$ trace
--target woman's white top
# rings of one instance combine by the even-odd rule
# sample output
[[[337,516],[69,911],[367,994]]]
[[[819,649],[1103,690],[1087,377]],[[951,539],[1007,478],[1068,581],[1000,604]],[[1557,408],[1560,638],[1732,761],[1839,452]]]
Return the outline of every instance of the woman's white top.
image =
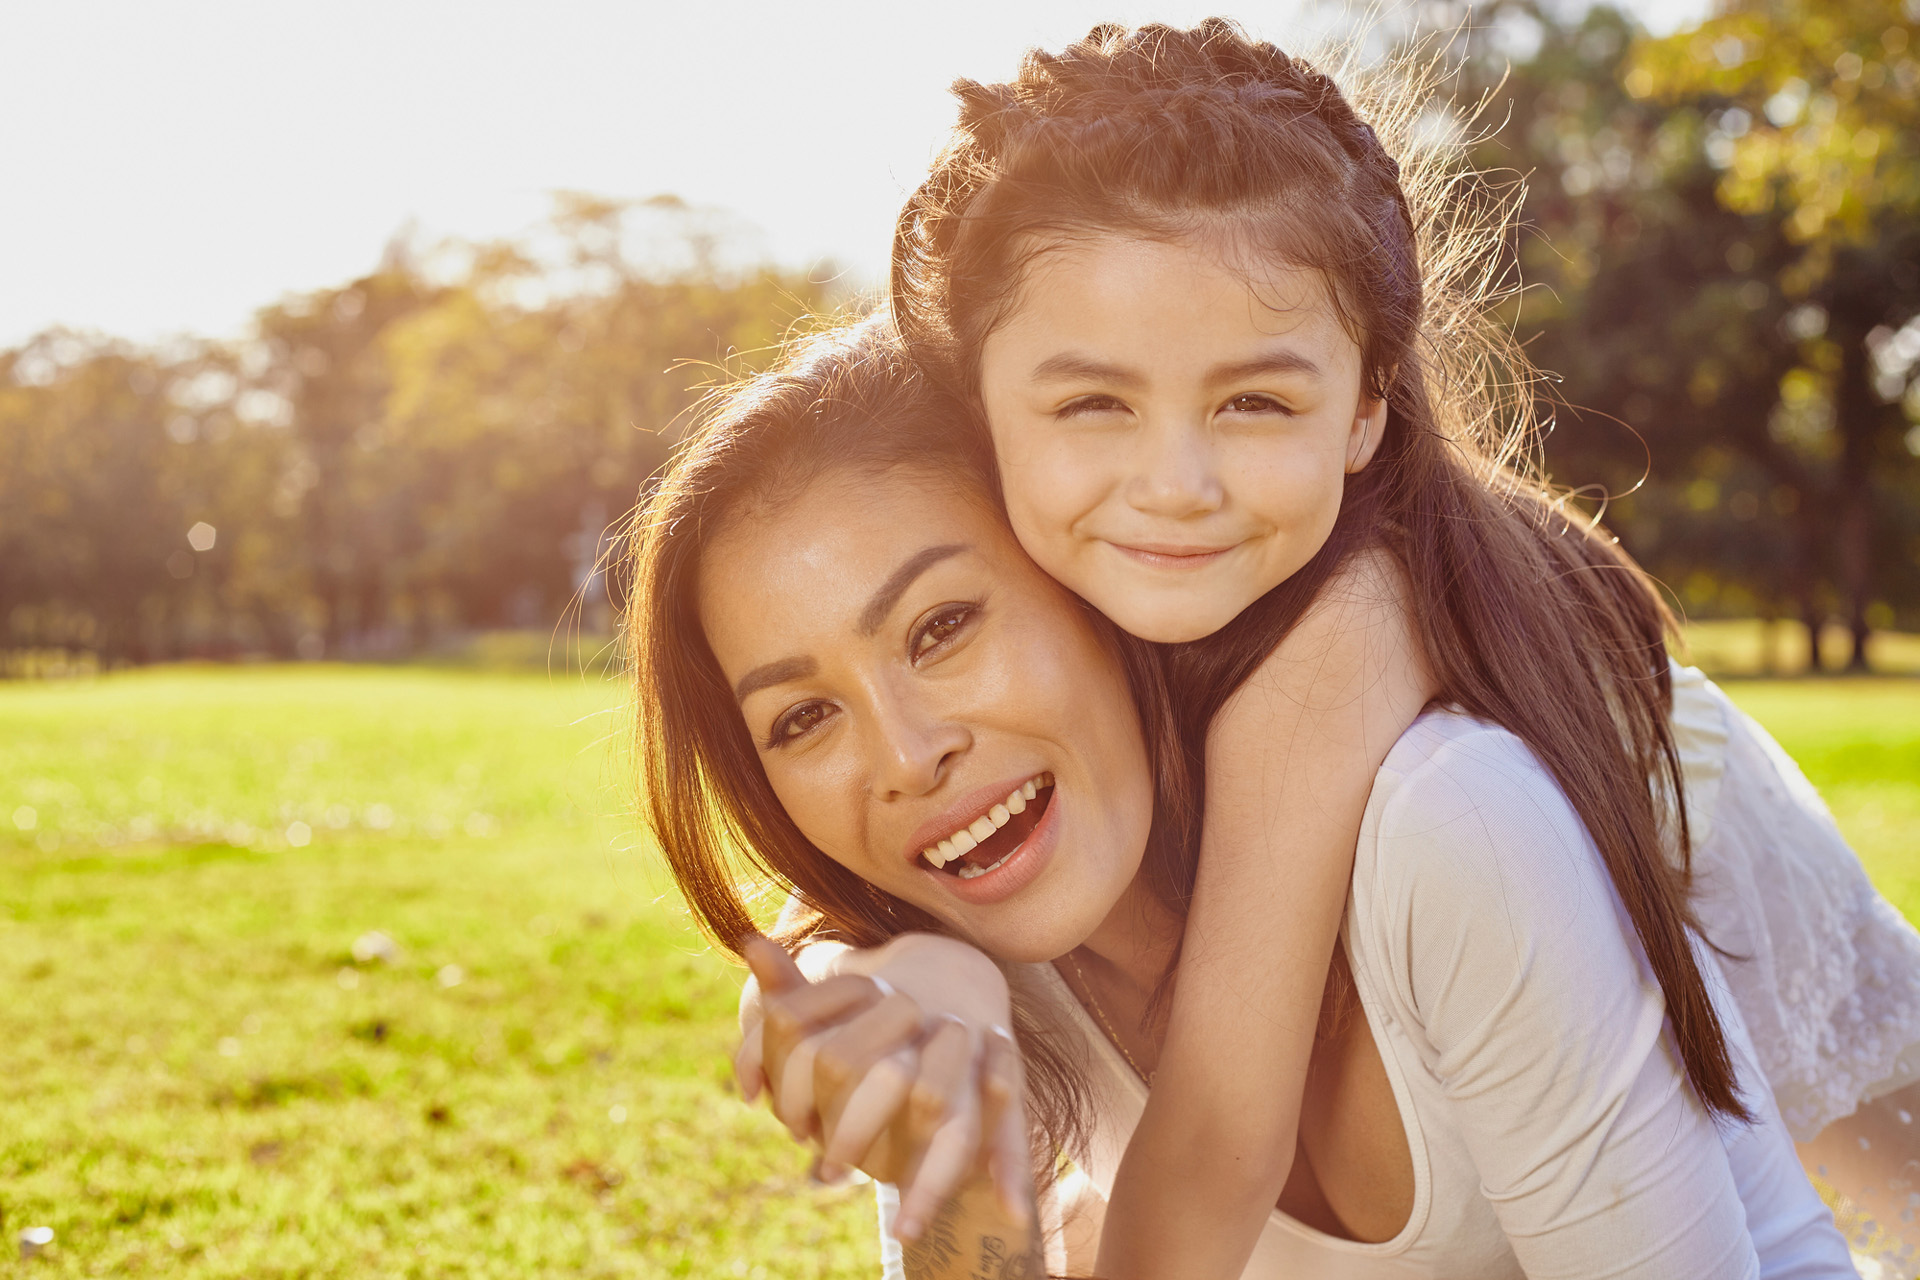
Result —
[[[1414,1209],[1398,1236],[1375,1245],[1338,1240],[1273,1211],[1244,1273],[1245,1280],[1555,1277],[1765,1278],[1854,1276],[1845,1245],[1801,1170],[1729,997],[1721,999],[1756,1125],[1715,1124],[1689,1087],[1665,1019],[1662,995],[1595,845],[1554,781],[1515,735],[1452,711],[1426,713],[1390,751],[1366,807],[1342,938],[1360,999],[1399,1105],[1415,1175]],[[1145,1088],[1047,965],[1031,973],[1085,1040],[1099,1123],[1081,1167],[1103,1201],[1146,1098]]]
[[[1686,1082],[1657,984],[1597,850],[1553,779],[1514,734],[1451,711],[1429,711],[1398,741],[1376,779],[1359,841],[1342,942],[1403,1121],[1415,1175],[1415,1204],[1405,1228],[1384,1244],[1340,1241],[1273,1211],[1243,1280],[1554,1277],[1852,1277],[1847,1248],[1798,1164],[1781,1110],[1804,1138],[1862,1102],[1920,1077],[1920,936],[1875,893],[1810,786],[1780,749],[1697,671],[1675,668],[1674,732],[1685,776],[1698,909],[1709,938],[1740,958],[1724,961],[1695,948],[1729,1033],[1753,1126],[1712,1122]],[[1145,1101],[1146,1089],[1053,970],[1045,965],[1020,968],[1030,994],[1049,1001],[1081,1041],[1097,1124],[1061,1196],[1097,1218]],[[893,1196],[880,1188],[883,1231]]]

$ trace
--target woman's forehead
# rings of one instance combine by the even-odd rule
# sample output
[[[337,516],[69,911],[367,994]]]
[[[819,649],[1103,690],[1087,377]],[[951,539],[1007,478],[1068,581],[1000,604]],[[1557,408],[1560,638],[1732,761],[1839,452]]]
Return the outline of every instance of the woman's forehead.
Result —
[[[854,633],[874,631],[876,609],[943,561],[974,561],[1000,576],[1019,572],[1026,557],[1001,517],[963,485],[903,468],[876,476],[844,472],[822,476],[785,501],[742,509],[708,544],[699,573],[699,604],[703,624],[718,656],[732,630],[758,622],[808,623],[808,630],[842,629]]]

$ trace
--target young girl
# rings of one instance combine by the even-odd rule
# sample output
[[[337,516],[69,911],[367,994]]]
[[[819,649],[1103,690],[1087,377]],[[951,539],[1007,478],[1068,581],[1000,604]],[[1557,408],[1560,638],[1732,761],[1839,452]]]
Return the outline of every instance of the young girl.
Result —
[[[1689,1081],[1710,1112],[1741,1118],[1721,1026],[1701,991],[1685,857],[1692,837],[1707,939],[1744,958],[1729,974],[1789,1120],[1802,1135],[1920,1076],[1920,939],[1876,898],[1787,763],[1731,769],[1731,749],[1770,742],[1697,683],[1673,698],[1657,603],[1514,470],[1504,418],[1486,394],[1485,336],[1458,271],[1474,262],[1441,200],[1444,164],[1401,172],[1389,149],[1324,76],[1220,22],[1192,30],[1100,28],[1060,55],[1033,54],[1012,84],[960,86],[963,116],[950,147],[904,212],[896,245],[893,306],[918,356],[985,407],[1013,529],[1038,564],[1135,635],[1164,643],[1208,782],[1199,865],[1171,1004],[1122,1007],[1119,985],[1093,961],[1063,970],[1130,1064],[1155,1085],[1111,1189],[1097,1268],[1103,1276],[1238,1276],[1273,1205],[1293,1179],[1307,1069],[1362,811],[1386,750],[1431,697],[1519,733],[1568,795],[1606,858],[1658,985]],[[1788,1000],[1768,958],[1794,951],[1838,953]],[[1785,817],[1705,838],[1687,819],[1750,810]],[[1821,907],[1788,921],[1766,902],[1791,882],[1817,890]],[[1578,650],[1554,619],[1583,616],[1605,642]],[[1724,772],[1727,787],[1757,790],[1702,806],[1702,779]],[[902,1217],[910,1235],[938,1186],[911,1192]],[[910,956],[888,977],[931,1003]],[[1690,748],[1687,804],[1667,819],[1655,793],[1679,794]],[[1673,875],[1649,873],[1663,848],[1682,854]]]

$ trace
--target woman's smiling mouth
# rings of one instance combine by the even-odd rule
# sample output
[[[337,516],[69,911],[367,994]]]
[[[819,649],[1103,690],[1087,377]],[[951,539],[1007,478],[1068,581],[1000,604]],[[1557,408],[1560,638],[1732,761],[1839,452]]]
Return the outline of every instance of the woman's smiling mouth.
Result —
[[[921,857],[936,870],[943,870],[962,879],[971,879],[998,868],[1017,850],[1040,821],[1051,798],[1054,782],[1051,773],[1043,772],[1025,781],[973,820],[931,846],[921,849]]]
[[[1059,839],[1060,820],[1056,777],[1046,770],[1017,783],[1003,783],[976,790],[921,828],[914,836],[917,848],[911,859],[923,874],[938,882],[943,893],[980,907],[1011,899],[1036,878],[1048,863]]]

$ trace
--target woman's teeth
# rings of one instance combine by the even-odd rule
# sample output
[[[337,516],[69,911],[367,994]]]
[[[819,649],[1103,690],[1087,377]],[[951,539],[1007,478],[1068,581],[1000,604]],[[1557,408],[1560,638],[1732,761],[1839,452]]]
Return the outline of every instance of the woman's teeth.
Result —
[[[1041,790],[1052,786],[1054,781],[1050,772],[1043,772],[1014,789],[1009,795],[967,826],[922,852],[922,856],[936,869],[942,869],[949,863],[971,852],[1009,822],[1013,816],[1022,813]],[[1001,865],[1014,850],[1010,850],[988,867],[961,866],[955,873],[962,878],[972,878]]]

